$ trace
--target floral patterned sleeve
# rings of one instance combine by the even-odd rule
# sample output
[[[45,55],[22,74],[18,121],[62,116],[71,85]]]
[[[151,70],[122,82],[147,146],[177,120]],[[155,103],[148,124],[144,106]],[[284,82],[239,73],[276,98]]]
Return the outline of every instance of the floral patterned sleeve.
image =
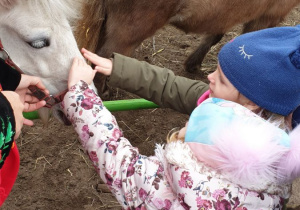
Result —
[[[163,178],[163,169],[162,165],[155,156],[151,157],[140,155],[138,149],[132,146],[128,140],[124,138],[115,118],[103,105],[102,101],[88,85],[84,82],[80,81],[69,90],[64,99],[62,107],[66,115],[73,125],[80,138],[82,144],[88,154],[100,176],[110,189],[125,210],[135,208],[140,209],[144,207],[159,209],[164,208],[168,210],[175,198],[168,184]]]

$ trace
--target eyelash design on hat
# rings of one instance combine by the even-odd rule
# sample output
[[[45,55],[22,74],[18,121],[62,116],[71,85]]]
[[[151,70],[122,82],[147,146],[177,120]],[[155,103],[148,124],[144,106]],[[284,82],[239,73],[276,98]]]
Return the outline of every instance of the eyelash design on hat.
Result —
[[[239,52],[241,52],[241,55],[244,55],[244,59],[247,58],[250,60],[250,58],[254,55],[250,55],[246,53],[244,49],[244,45],[242,46],[240,46],[239,49],[240,49]]]

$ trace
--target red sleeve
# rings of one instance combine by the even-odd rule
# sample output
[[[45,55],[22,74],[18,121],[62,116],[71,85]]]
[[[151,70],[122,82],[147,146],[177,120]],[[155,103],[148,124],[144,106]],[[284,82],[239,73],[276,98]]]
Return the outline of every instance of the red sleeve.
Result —
[[[14,142],[9,155],[6,159],[5,163],[1,169],[0,172],[0,208],[8,196],[16,180],[19,169],[20,161],[18,149],[15,143],[16,142]]]

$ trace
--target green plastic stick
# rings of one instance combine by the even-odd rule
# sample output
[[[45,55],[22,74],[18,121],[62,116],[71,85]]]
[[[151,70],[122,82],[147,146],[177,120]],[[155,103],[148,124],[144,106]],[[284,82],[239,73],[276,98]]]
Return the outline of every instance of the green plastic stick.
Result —
[[[123,100],[109,101],[105,101],[103,102],[105,106],[110,111],[123,111],[130,110],[147,109],[158,108],[159,106],[152,102],[144,99],[131,99],[127,100]]]
[[[148,109],[158,108],[160,107],[156,104],[150,101],[143,99],[127,99],[129,100],[124,100],[108,101],[104,101],[103,103],[108,110],[113,112],[114,111],[125,111],[129,110]],[[23,113],[23,116],[27,119],[38,119],[39,117],[38,112],[36,111],[31,112]]]

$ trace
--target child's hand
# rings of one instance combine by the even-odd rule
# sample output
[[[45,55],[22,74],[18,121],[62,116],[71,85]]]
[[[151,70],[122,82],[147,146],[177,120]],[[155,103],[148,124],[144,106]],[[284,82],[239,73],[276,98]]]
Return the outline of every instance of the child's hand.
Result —
[[[16,92],[12,91],[2,91],[1,93],[4,95],[11,105],[11,107],[12,107],[15,119],[16,130],[15,139],[17,139],[21,132],[21,130],[24,124],[29,126],[33,125],[33,122],[30,120],[25,119],[23,116],[23,112],[25,108],[25,107],[19,96]]]
[[[27,75],[25,74],[21,74],[21,79],[19,84],[15,91],[18,91],[24,89],[28,89],[28,87],[32,85],[37,87],[41,90],[47,94],[49,94],[49,92],[44,85],[39,77]]]
[[[74,85],[81,80],[82,80],[88,84],[90,85],[92,82],[96,73],[85,61],[79,58],[74,58],[71,68],[69,72],[68,87],[69,88]]]
[[[98,72],[107,76],[110,76],[112,71],[112,61],[109,59],[104,58],[97,55],[89,51],[84,48],[83,47],[81,51],[83,55],[87,60],[88,60],[95,65],[95,69]]]
[[[43,100],[41,101],[37,98],[31,94],[30,90],[30,86],[35,86],[45,93],[45,94],[49,94],[49,92],[45,87],[40,78],[23,74],[21,76],[21,80],[18,86],[15,91],[15,92],[19,94],[21,100],[24,105],[24,112],[28,112],[36,110],[44,106],[47,103]]]

